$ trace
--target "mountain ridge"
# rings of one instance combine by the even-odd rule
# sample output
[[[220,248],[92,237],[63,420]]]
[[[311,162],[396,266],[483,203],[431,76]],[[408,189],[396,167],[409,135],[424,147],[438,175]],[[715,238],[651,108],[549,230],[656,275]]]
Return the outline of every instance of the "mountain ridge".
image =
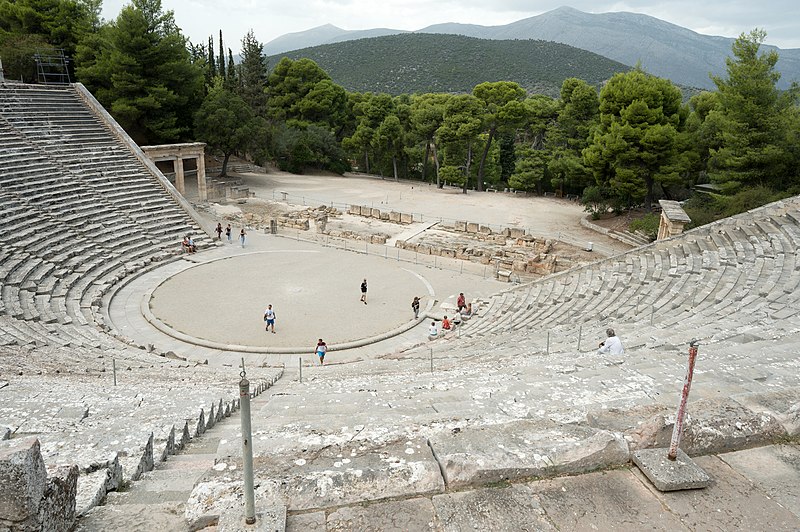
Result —
[[[345,30],[329,25],[279,37],[264,45],[265,54],[273,55],[318,45],[341,42],[366,36],[366,32],[379,32],[373,36],[384,36],[410,33],[425,34],[455,34],[490,40],[540,40],[557,42],[592,52],[629,66],[639,64],[651,74],[667,78],[680,85],[710,89],[715,87],[709,75],[725,76],[725,60],[730,54],[734,38],[704,35],[678,25],[644,14],[625,12],[591,14],[569,7],[561,7],[545,13],[503,25],[492,26],[452,23],[435,24],[413,32],[384,28],[369,30]],[[786,89],[791,81],[800,81],[800,49],[782,49],[769,45],[763,45],[761,50],[777,50],[780,58],[776,69],[783,74],[778,86]],[[290,43],[305,45],[294,49],[285,47]]]
[[[421,33],[406,33],[347,41],[303,49],[268,57],[268,64],[274,66],[283,56],[292,59],[308,58],[314,61],[338,84],[352,92],[385,92],[391,94],[438,92],[459,93],[470,93],[476,84],[488,81],[515,81],[529,92],[558,96],[564,79],[571,77],[580,77],[592,85],[599,86],[617,72],[629,70],[627,66],[590,52],[559,43],[528,40],[492,40],[456,35]]]

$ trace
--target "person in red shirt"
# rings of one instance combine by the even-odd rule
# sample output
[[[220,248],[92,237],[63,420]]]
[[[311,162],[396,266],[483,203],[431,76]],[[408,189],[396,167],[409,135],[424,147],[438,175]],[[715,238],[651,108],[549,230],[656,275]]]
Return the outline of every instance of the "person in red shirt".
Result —
[[[442,322],[442,329],[445,330],[450,330],[451,328],[451,323],[446,315],[443,319]]]
[[[467,306],[465,298],[464,293],[460,293],[458,298],[457,300],[457,304],[458,312],[460,312]]]

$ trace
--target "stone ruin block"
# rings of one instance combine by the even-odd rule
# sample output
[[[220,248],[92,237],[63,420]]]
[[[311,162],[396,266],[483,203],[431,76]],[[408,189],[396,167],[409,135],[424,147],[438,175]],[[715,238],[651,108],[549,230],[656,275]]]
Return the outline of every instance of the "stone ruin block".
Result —
[[[370,242],[373,244],[385,244],[387,239],[387,237],[382,235],[372,235]]]
[[[39,511],[39,520],[42,525],[42,530],[71,530],[75,523],[76,515],[76,504],[79,470],[77,465],[61,466],[52,471],[45,488],[43,500]]]
[[[360,215],[361,213],[361,207],[357,205],[350,205],[349,210],[349,214],[356,215]]]
[[[400,220],[402,224],[409,224],[413,223],[413,218],[412,214],[405,213],[401,213],[401,220]]]
[[[389,213],[386,212],[382,212],[380,216],[380,219],[384,221],[389,221],[390,219]]]
[[[451,258],[455,258],[456,254],[454,250],[450,249],[442,248],[440,254],[442,257]]]
[[[553,272],[553,264],[546,262],[542,262],[540,263],[529,263],[526,268],[526,272],[538,275],[547,275]]]
[[[465,221],[456,221],[454,226],[454,230],[460,232],[466,232],[467,230],[467,222]]]
[[[419,244],[417,247],[417,252],[421,254],[426,254],[430,255],[431,253],[431,246],[426,244]]]
[[[479,225],[479,232],[483,234],[488,235],[492,234],[492,231],[490,227],[488,226],[481,225],[480,227]]]
[[[372,208],[368,206],[361,206],[361,215],[364,216],[368,217],[371,216],[371,212]]]
[[[479,229],[479,224],[475,223],[468,222],[466,227],[466,231],[469,233],[477,233]]]
[[[395,242],[395,247],[402,248],[400,249],[405,249],[406,243],[407,245],[406,241],[397,239]]]
[[[510,237],[513,238],[521,238],[525,236],[525,230],[520,228],[510,228]]]
[[[523,260],[515,260],[512,264],[512,271],[517,272],[526,272],[527,264],[527,262]]]
[[[390,222],[399,223],[401,222],[401,213],[395,211],[391,211],[389,214],[389,220]]]
[[[41,453],[38,438],[23,438],[4,443],[0,450],[0,526],[13,530],[71,530],[75,525],[78,467],[73,465],[56,468],[49,479]]]
[[[486,265],[490,264],[492,260],[492,257],[487,255],[481,255],[479,259],[479,263]]]
[[[469,260],[471,254],[467,251],[469,250],[461,249],[460,250],[456,250],[455,254],[455,258],[461,260]]]
[[[23,529],[37,530],[39,512],[44,493],[47,477],[45,465],[41,454],[39,441],[35,438],[25,438],[20,440],[14,440],[0,448],[0,523],[7,521]]]
[[[499,234],[500,235],[503,237],[510,237],[511,235],[511,229],[507,227],[501,230]]]
[[[506,236],[500,235],[496,235],[493,237],[493,241],[496,243],[501,244],[505,244],[506,240]]]

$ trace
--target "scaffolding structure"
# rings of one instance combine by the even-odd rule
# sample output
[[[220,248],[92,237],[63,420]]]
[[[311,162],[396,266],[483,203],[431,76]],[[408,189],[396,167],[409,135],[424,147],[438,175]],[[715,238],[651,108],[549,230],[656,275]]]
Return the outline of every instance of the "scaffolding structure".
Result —
[[[64,53],[64,49],[49,49],[47,50],[37,50],[33,57],[37,68],[37,79],[40,84],[67,84],[71,83],[68,66],[70,60]]]

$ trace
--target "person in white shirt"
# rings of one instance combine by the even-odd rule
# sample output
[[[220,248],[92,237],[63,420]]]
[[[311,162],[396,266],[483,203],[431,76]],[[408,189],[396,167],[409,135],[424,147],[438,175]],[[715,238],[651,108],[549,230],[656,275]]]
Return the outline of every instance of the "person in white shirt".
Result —
[[[607,339],[600,343],[597,354],[609,353],[613,355],[619,355],[624,353],[624,348],[618,336],[616,336],[615,331],[611,328],[606,329]]]
[[[432,340],[438,337],[438,328],[435,321],[433,323],[432,321],[429,330],[429,334],[428,339]]]

